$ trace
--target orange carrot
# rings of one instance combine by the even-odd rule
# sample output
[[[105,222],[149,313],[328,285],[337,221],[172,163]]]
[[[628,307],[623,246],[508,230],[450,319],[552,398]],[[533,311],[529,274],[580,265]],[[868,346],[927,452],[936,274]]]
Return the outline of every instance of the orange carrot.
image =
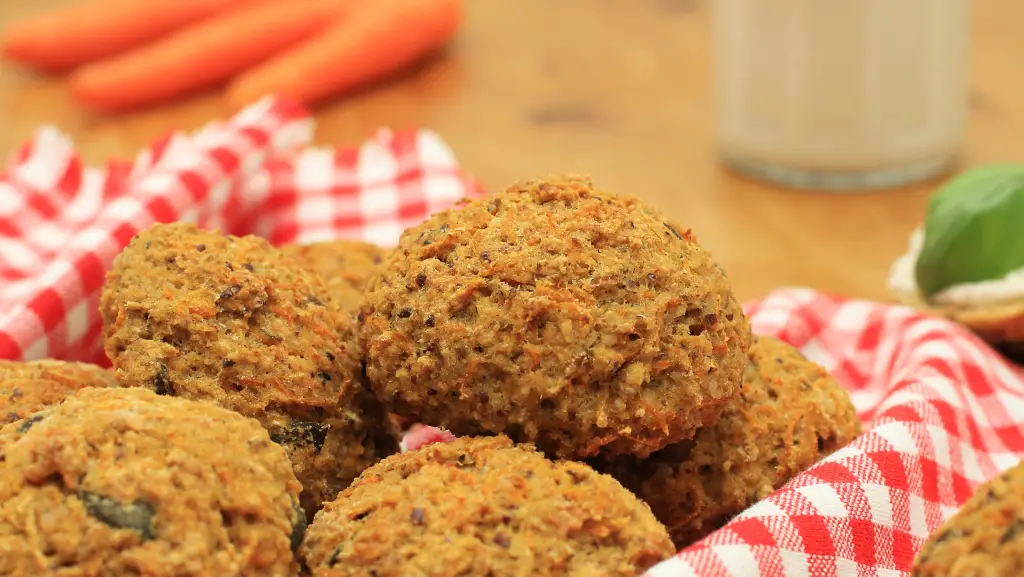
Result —
[[[76,71],[71,78],[71,91],[75,98],[87,107],[104,112],[113,112],[166,100],[223,82],[246,69],[303,40],[312,36],[355,7],[364,4],[357,0],[263,0],[252,5],[211,17],[154,42],[111,58],[87,65]]]
[[[408,67],[429,53],[445,45],[455,33],[461,21],[461,2],[457,0],[374,0],[315,37],[242,74],[229,86],[228,101],[235,107],[241,107],[267,94],[275,94],[292,98],[310,104],[361,86]]]
[[[3,42],[3,53],[8,58],[43,70],[52,71],[72,68],[81,64],[113,55],[168,33],[178,28],[214,14],[248,4],[254,0],[83,0],[70,6],[13,24],[6,30]]]

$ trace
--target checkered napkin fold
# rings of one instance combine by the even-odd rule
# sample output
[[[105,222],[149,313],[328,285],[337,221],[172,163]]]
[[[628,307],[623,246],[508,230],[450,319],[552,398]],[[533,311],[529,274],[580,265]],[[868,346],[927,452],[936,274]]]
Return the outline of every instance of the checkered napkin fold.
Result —
[[[194,134],[172,134],[128,161],[114,161],[101,168],[84,167],[68,139],[54,129],[43,129],[13,157],[0,178],[0,358],[25,359],[49,357],[106,363],[101,346],[98,294],[111,261],[136,232],[156,222],[190,220],[234,234],[256,233],[276,244],[346,238],[393,245],[404,228],[480,190],[460,172],[452,153],[437,136],[427,131],[381,132],[357,148],[334,150],[309,147],[314,124],[305,111],[285,101],[269,99]],[[905,574],[924,538],[968,498],[974,488],[1024,458],[1024,373],[958,326],[905,308],[830,297],[811,290],[780,290],[746,307],[756,333],[780,337],[826,368],[849,390],[866,427],[864,434],[716,532],[647,572],[651,577],[716,576],[884,576]]]
[[[187,220],[231,234],[259,234],[276,244],[345,238],[393,245],[403,229],[467,196],[480,194],[474,183],[460,174],[454,156],[439,137],[428,131],[381,132],[357,148],[332,150],[309,147],[315,125],[305,110],[292,102],[268,98],[246,109],[227,122],[212,124],[194,134],[170,134],[139,154],[133,162],[112,161],[102,168],[84,167],[68,139],[53,128],[44,128],[15,154],[0,179],[0,359],[58,358],[107,364],[100,339],[101,323],[97,305],[106,270],[131,237],[154,223]]]

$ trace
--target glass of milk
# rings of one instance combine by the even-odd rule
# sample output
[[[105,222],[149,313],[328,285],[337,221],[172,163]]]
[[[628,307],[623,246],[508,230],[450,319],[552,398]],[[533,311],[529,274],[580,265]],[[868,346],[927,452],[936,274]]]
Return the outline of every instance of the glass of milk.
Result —
[[[934,176],[953,165],[964,133],[968,82],[970,0],[713,0],[713,26],[718,144],[722,160],[733,169],[753,177],[791,187],[848,190],[898,186]]]

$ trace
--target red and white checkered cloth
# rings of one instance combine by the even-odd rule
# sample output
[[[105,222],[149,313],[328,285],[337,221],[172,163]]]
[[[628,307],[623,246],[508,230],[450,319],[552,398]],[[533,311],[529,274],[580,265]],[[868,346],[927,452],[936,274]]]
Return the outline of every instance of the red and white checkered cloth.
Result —
[[[278,244],[345,237],[392,245],[405,227],[479,189],[460,173],[453,155],[432,132],[381,133],[358,148],[334,151],[308,148],[313,126],[305,111],[286,102],[267,99],[223,124],[215,124],[191,136],[178,134],[161,140],[131,162],[114,162],[101,169],[83,167],[66,137],[51,129],[43,130],[15,156],[0,180],[0,359],[52,357],[105,363],[99,337],[98,294],[111,260],[137,231],[157,222],[189,219],[236,234],[258,233]],[[781,290],[747,306],[756,333],[781,337],[830,370],[850,391],[865,425],[865,434],[735,519],[723,529],[649,571],[650,577],[719,576],[904,576],[924,538],[969,497],[974,487],[1024,458],[1024,373],[958,326],[899,307],[831,297],[805,290]],[[430,429],[418,429],[406,439],[413,444],[446,439]]]
[[[963,504],[977,486],[1024,459],[1024,372],[957,324],[924,315],[907,307],[833,297],[805,289],[785,289],[745,306],[755,333],[777,337],[800,348],[804,355],[828,369],[849,391],[866,429],[862,436],[798,476],[768,498],[754,505],[720,530],[648,571],[644,577],[744,577],[748,576],[883,577],[907,575],[914,557],[928,535]],[[407,449],[446,440],[425,429],[406,436]]]
[[[133,162],[114,161],[102,168],[84,167],[67,138],[51,127],[43,129],[14,156],[0,179],[0,359],[60,358],[109,364],[102,351],[97,299],[111,261],[138,231],[158,222],[189,220],[233,234],[256,233],[276,244],[345,238],[365,240],[384,245],[395,243],[404,228],[466,196],[480,194],[475,184],[460,173],[455,158],[441,139],[429,131],[381,132],[359,147],[339,150],[309,148],[314,123],[304,109],[285,100],[265,99],[225,123],[214,123],[192,135],[172,134],[140,153]]]
[[[864,435],[797,477],[767,499],[753,506],[719,531],[651,570],[648,577],[725,576],[905,576],[925,538],[968,499],[975,487],[1024,459],[1024,370],[1008,362],[961,326],[919,313],[907,307],[830,297],[810,290],[779,290],[745,307],[756,333],[776,336],[800,348],[807,357],[828,369],[849,391],[865,427]]]

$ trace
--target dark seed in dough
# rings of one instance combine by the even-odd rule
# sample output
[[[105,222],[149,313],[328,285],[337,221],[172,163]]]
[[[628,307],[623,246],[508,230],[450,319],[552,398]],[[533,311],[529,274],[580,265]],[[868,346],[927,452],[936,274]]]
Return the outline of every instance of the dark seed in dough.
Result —
[[[154,529],[153,525],[154,511],[151,505],[141,500],[136,500],[130,503],[120,503],[108,497],[84,491],[80,491],[78,495],[89,515],[99,520],[112,528],[133,530],[137,532],[146,540],[154,539]]]

